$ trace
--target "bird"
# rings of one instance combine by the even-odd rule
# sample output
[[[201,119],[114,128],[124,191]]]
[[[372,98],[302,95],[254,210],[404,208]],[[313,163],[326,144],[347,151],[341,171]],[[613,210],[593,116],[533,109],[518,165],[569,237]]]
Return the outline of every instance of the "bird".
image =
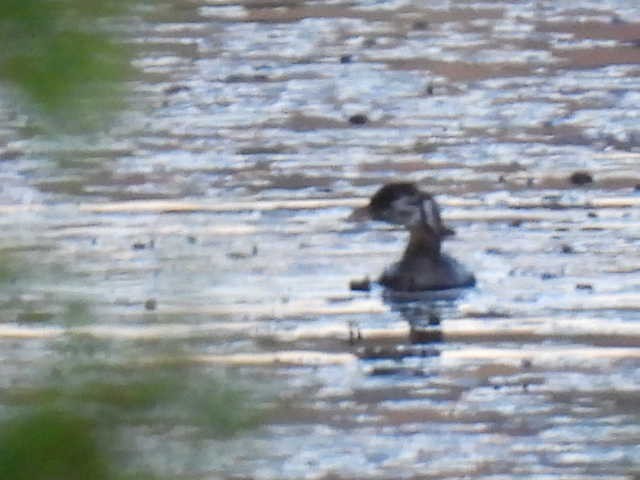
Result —
[[[426,196],[431,197],[429,193],[422,191],[414,182],[390,182],[379,188],[373,195],[366,206],[355,209],[347,219],[351,221],[376,220],[398,225],[406,225],[407,215],[411,215],[415,210],[414,204],[421,198]],[[451,228],[440,223],[441,232],[442,236],[447,236],[454,235],[455,231]],[[436,213],[439,217],[439,207]]]
[[[434,197],[427,193],[419,190],[415,185],[406,183],[396,183],[383,186],[372,198],[369,207],[379,218],[381,210],[384,218],[404,225],[409,232],[409,240],[401,259],[387,268],[377,282],[389,290],[404,292],[414,292],[469,287],[476,284],[475,276],[459,262],[441,250],[442,239],[449,233],[442,222],[439,206]]]

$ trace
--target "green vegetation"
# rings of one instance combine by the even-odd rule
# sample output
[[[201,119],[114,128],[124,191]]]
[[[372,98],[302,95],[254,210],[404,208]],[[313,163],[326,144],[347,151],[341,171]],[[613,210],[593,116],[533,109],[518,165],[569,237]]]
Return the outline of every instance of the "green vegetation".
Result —
[[[201,441],[214,438],[225,438],[259,426],[263,413],[256,405],[250,392],[227,380],[217,372],[193,365],[175,349],[163,345],[155,347],[106,341],[82,334],[71,333],[60,339],[50,364],[25,380],[17,378],[10,388],[0,389],[0,404],[4,412],[10,413],[0,424],[0,478],[10,480],[93,479],[120,480],[126,477],[156,479],[152,460],[145,458],[145,450],[138,447],[147,440],[170,438],[174,431],[190,432],[178,440],[184,447],[177,453],[164,446],[175,465],[187,469],[197,468],[198,455],[202,455]]]
[[[11,480],[48,480],[55,479],[78,480],[107,480],[112,478],[109,465],[101,451],[96,436],[96,430],[89,419],[72,413],[46,409],[39,409],[5,422],[0,431],[0,478]]]
[[[6,288],[10,286],[23,276],[25,272],[22,264],[16,260],[16,257],[0,251],[0,288]]]
[[[161,446],[174,431],[189,432],[181,439],[192,447],[180,450],[178,461],[193,461],[199,439],[226,437],[256,426],[261,416],[249,393],[215,372],[194,366],[176,345],[143,346],[141,355],[137,345],[125,342],[108,342],[81,332],[75,327],[104,323],[86,302],[47,292],[47,283],[58,286],[69,280],[69,274],[43,263],[33,264],[20,260],[14,252],[0,252],[0,306],[5,307],[3,322],[15,320],[28,325],[52,324],[67,331],[58,330],[38,348],[52,349],[44,367],[30,366],[14,378],[5,378],[0,393],[0,480],[94,480],[157,479],[151,459],[146,459],[139,441],[153,436]],[[0,98],[16,100],[22,111],[54,133],[90,131],[104,125],[122,107],[126,92],[124,81],[131,76],[131,45],[124,46],[112,33],[136,0],[1,0],[0,5]]]
[[[258,425],[261,415],[259,411],[250,400],[249,392],[224,382],[217,376],[187,364],[171,366],[161,363],[152,367],[139,365],[112,354],[108,365],[100,362],[88,363],[78,360],[68,360],[43,372],[43,380],[34,385],[13,387],[10,391],[0,392],[0,401],[5,405],[73,412],[95,418],[94,425],[109,429],[134,425],[186,425],[196,427],[203,434],[215,437],[226,437]],[[105,350],[94,347],[95,351],[103,355]]]
[[[258,426],[264,412],[256,406],[255,393],[226,378],[222,372],[195,365],[177,341],[145,342],[103,339],[86,332],[83,328],[107,322],[86,302],[47,293],[48,285],[73,282],[73,274],[55,266],[34,265],[16,255],[2,254],[0,262],[0,300],[5,316],[2,321],[12,320],[10,315],[25,325],[53,325],[65,329],[47,340],[45,348],[50,350],[46,362],[31,365],[26,372],[4,381],[11,387],[0,388],[0,479],[14,480],[93,479],[115,480],[140,479],[159,480],[152,461],[140,445],[151,438],[155,440],[179,469],[197,469],[198,460],[216,452],[204,452],[201,442],[210,439],[224,439]],[[159,439],[171,438],[174,431],[188,432],[170,445],[182,444],[176,451]],[[30,297],[43,297],[45,301],[34,302]]]
[[[124,87],[123,81],[131,75],[129,52],[131,47],[126,48],[109,34],[103,26],[118,17],[131,2],[90,0],[3,0],[0,4],[0,80],[6,81],[24,101],[22,106],[40,113],[40,117],[53,131],[76,131],[97,128],[122,106]]]

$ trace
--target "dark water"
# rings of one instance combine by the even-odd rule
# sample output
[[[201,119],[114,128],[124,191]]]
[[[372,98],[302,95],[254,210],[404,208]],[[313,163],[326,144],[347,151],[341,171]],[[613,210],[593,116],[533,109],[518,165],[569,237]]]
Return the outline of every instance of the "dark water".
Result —
[[[280,407],[261,430],[230,442],[211,442],[211,456],[186,473],[166,459],[168,469],[205,478],[318,479],[362,478],[629,479],[640,476],[640,233],[640,128],[640,5],[631,0],[559,2],[545,1],[193,1],[159,2],[130,28],[130,40],[140,48],[137,64],[144,76],[132,86],[134,107],[108,135],[58,144],[34,134],[25,119],[3,106],[0,147],[0,247],[23,252],[34,262],[73,265],[74,277],[43,292],[23,293],[17,301],[46,316],[55,293],[90,299],[102,320],[81,330],[115,341],[180,339],[197,363],[225,366],[237,375],[254,375],[278,386]],[[349,291],[350,279],[376,276],[401,253],[406,235],[400,228],[347,222],[345,218],[384,182],[396,179],[415,181],[438,196],[447,222],[458,232],[445,248],[476,273],[478,287],[449,298],[390,299],[377,287],[368,293]],[[45,362],[50,343],[66,329],[64,322],[21,323],[15,298],[7,300],[0,329],[5,387],[27,366]],[[594,182],[578,187],[568,179],[576,171],[590,172]],[[148,299],[158,302],[155,311],[144,310]]]

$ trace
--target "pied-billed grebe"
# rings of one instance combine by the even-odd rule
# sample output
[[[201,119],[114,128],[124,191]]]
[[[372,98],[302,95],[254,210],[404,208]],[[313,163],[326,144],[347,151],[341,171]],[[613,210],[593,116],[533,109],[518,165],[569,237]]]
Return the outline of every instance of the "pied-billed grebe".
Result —
[[[354,210],[348,219],[352,221],[358,221],[371,219],[401,225],[407,225],[408,220],[415,214],[416,209],[415,204],[425,197],[431,197],[428,193],[421,191],[416,184],[409,182],[392,182],[384,185],[376,191],[370,199],[369,204],[365,206]],[[454,235],[454,230],[444,225],[439,221],[442,236]],[[439,217],[439,208],[436,213]]]
[[[411,200],[402,204],[404,210],[401,215],[405,220],[405,224],[410,233],[409,241],[401,259],[386,269],[380,278],[379,283],[388,288],[397,291],[409,292],[467,287],[475,285],[475,276],[453,258],[441,252],[441,243],[444,231],[437,202],[428,194],[422,193],[418,195],[412,195]]]

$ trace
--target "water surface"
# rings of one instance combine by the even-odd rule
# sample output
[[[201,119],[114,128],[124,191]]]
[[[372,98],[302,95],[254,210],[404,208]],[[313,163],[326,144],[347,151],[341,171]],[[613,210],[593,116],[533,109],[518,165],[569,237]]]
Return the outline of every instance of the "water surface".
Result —
[[[577,1],[214,1],[159,1],[149,13],[133,21],[126,39],[141,49],[135,64],[144,74],[133,86],[133,107],[107,135],[57,144],[32,132],[26,120],[4,105],[0,152],[0,246],[53,271],[24,291],[5,295],[0,337],[4,388],[21,378],[24,366],[44,365],[56,339],[69,328],[56,313],[52,297],[67,296],[91,301],[100,321],[74,329],[79,332],[118,342],[149,342],[174,339],[187,347],[192,362],[277,384],[277,408],[263,428],[229,442],[211,441],[211,455],[184,470],[167,460],[166,471],[205,478],[299,479],[402,478],[512,478],[630,479],[640,474],[640,326],[639,193],[640,8],[632,0]],[[376,276],[401,253],[407,234],[397,227],[347,222],[348,213],[389,180],[415,181],[436,195],[455,234],[445,249],[475,272],[478,286],[457,295],[410,299],[391,298],[376,286],[369,293],[349,291],[350,279]],[[573,171],[589,171],[594,182],[579,187],[568,180]],[[71,279],[51,284],[60,264],[74,272]],[[19,316],[25,305],[40,315],[38,323]],[[153,298],[156,309],[144,309]]]

